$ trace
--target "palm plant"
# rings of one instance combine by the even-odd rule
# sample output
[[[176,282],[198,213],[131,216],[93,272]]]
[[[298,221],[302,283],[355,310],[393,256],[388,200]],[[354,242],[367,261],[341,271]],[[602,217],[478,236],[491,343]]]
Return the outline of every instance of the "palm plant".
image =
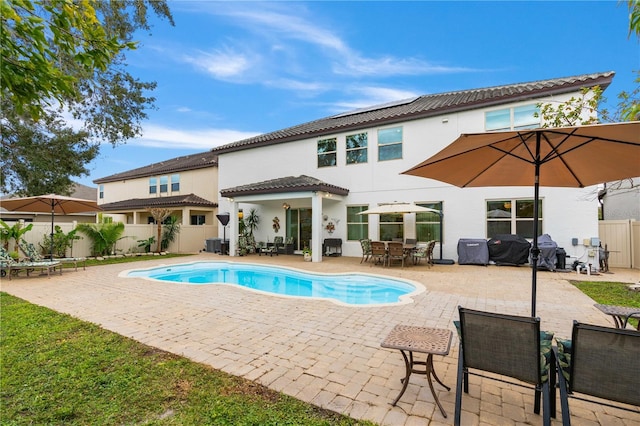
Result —
[[[253,232],[257,229],[258,225],[259,225],[260,219],[257,213],[256,209],[251,209],[250,213],[249,214],[245,220],[245,230],[249,236],[253,236]]]
[[[180,224],[175,216],[170,216],[166,221],[163,230],[161,244],[161,249],[166,250],[170,244],[175,240],[180,230]]]
[[[25,233],[29,231],[33,228],[33,224],[29,224],[23,228],[24,222],[18,222],[11,226],[10,227],[7,223],[0,219],[0,235],[4,246],[8,251],[9,242],[12,238],[14,241],[14,252],[18,252],[18,243],[22,238]]]
[[[164,220],[168,218],[171,213],[171,210],[164,208],[148,208],[147,210],[150,212],[154,220],[157,225],[157,238],[158,244],[156,250],[159,254],[161,250],[161,246],[162,236],[161,238],[162,230],[162,224]]]
[[[116,242],[121,239],[125,229],[125,225],[121,222],[115,223],[102,223],[96,224],[82,223],[77,226],[78,231],[83,233],[92,240],[92,252],[97,255],[113,254]]]

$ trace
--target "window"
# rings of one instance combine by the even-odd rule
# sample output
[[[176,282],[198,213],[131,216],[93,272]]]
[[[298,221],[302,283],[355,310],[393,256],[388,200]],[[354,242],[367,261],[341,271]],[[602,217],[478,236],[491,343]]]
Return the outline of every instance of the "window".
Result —
[[[367,163],[368,160],[367,155],[367,139],[368,141],[367,133],[361,133],[357,134],[351,135],[346,136],[346,163],[349,164],[363,163]]]
[[[205,225],[205,215],[191,215],[190,220],[191,225]]]
[[[440,214],[433,212],[426,212],[424,213],[416,213],[416,237],[419,242],[426,242],[434,240],[438,241],[442,241],[440,233],[440,224],[441,218]],[[437,210],[442,212],[442,202],[437,202],[433,203],[415,203],[420,206]]]
[[[100,185],[99,188],[99,199],[104,199],[104,185]]]
[[[498,234],[516,234],[528,239],[533,239],[533,220],[534,200],[498,200],[496,201],[487,201],[487,209],[486,213],[487,225],[487,237],[492,238]],[[539,200],[538,217],[538,235],[542,234],[543,225],[542,214],[542,200]]]
[[[391,214],[380,214],[380,223],[379,227],[380,231],[380,241],[391,241],[394,239],[400,239],[404,241],[403,233],[404,225],[404,214],[400,213],[395,213]]]
[[[171,190],[172,192],[176,192],[180,191],[180,181],[179,174],[173,174],[175,175],[171,175]]]
[[[168,178],[167,176],[163,176],[161,177],[160,178],[160,193],[167,193],[168,191]]]
[[[149,181],[149,193],[152,194],[156,194],[157,192],[157,179],[155,178],[150,178]]]
[[[337,165],[337,147],[336,138],[331,138],[327,139],[319,140],[317,144],[318,167],[328,167]]]
[[[402,159],[402,147],[403,131],[402,127],[396,127],[394,128],[382,129],[378,130],[378,160],[383,161],[397,159]]]
[[[347,206],[347,240],[357,241],[368,238],[368,215],[363,215],[357,214],[369,208],[366,206]]]
[[[539,113],[539,109],[535,104],[522,106],[493,111],[489,111],[485,113],[485,130],[490,131],[517,130],[523,129],[536,128],[540,126],[540,117],[535,117],[535,113]]]

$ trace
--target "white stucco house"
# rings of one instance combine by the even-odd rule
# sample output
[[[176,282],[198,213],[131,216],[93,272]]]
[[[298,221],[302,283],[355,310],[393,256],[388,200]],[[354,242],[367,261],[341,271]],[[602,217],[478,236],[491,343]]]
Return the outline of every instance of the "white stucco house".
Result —
[[[431,156],[455,140],[462,133],[531,128],[540,127],[540,118],[535,117],[538,104],[563,102],[579,94],[581,88],[599,86],[604,89],[611,83],[614,72],[599,73],[493,87],[427,95],[339,114],[228,144],[211,150],[218,158],[219,212],[230,211],[231,221],[225,235],[230,237],[231,255],[236,254],[238,213],[255,209],[260,218],[260,225],[254,233],[257,241],[271,242],[276,236],[293,237],[295,249],[311,248],[313,261],[322,261],[322,243],[327,238],[342,239],[342,255],[361,257],[360,239],[387,240],[394,238],[414,238],[419,241],[442,240],[442,246],[436,245],[435,256],[457,260],[457,242],[464,238],[486,239],[497,233],[513,233],[532,239],[533,187],[458,188],[438,181],[401,174]],[[544,188],[540,189],[541,206],[540,231],[548,235],[571,256],[578,256],[583,249],[572,245],[572,239],[582,240],[598,236],[598,207],[597,188]],[[438,215],[432,213],[387,215],[357,215],[381,203],[409,202],[441,210],[444,230],[440,236]],[[277,232],[272,223],[276,217],[281,227]]]

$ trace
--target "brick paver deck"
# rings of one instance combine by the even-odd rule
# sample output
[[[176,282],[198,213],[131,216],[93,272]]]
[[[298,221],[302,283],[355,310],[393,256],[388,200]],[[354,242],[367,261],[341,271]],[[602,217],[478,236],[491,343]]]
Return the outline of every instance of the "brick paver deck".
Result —
[[[304,401],[360,419],[366,419],[385,425],[451,425],[454,415],[445,420],[437,408],[424,377],[412,376],[407,390],[396,407],[389,405],[401,388],[404,365],[399,351],[381,348],[380,343],[396,323],[455,330],[451,322],[457,318],[457,306],[520,315],[530,315],[531,270],[527,267],[444,265],[382,268],[359,263],[360,258],[327,258],[321,263],[303,262],[301,256],[258,257],[254,255],[236,258],[203,253],[196,256],[89,268],[85,271],[65,271],[62,276],[22,278],[2,281],[2,290],[21,298],[74,316],[144,343],[255,381]],[[119,277],[122,270],[198,260],[228,260],[280,265],[320,272],[360,272],[406,278],[422,283],[427,289],[409,304],[380,307],[346,307],[327,301],[271,296],[228,285],[182,285]],[[533,413],[533,393],[528,390],[471,376],[470,393],[463,397],[463,425],[492,425],[541,424],[541,417]],[[566,281],[578,278],[577,274],[540,271],[538,275],[537,313],[545,330],[554,331],[557,336],[570,337],[572,320],[612,326],[612,320],[593,306],[594,302]],[[572,400],[571,405],[574,423],[582,425],[623,425],[640,424],[640,414]],[[436,385],[439,398],[448,414],[454,411],[457,356],[457,340],[454,336],[451,353],[447,357],[434,356],[435,369],[445,384],[452,387],[450,393]],[[611,274],[580,276],[582,280],[600,280],[636,283],[640,280],[640,270],[613,270]]]

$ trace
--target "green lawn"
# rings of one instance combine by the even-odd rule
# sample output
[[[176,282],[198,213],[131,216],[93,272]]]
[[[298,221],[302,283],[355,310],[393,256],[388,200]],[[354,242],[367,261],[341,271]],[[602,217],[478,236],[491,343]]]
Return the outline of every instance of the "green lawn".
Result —
[[[584,293],[598,303],[603,304],[623,306],[634,307],[640,309],[640,292],[630,290],[627,283],[611,282],[569,281]],[[629,322],[635,327],[639,321],[632,318]]]
[[[0,293],[1,316],[0,321],[0,421],[1,425],[44,424],[93,425],[206,425],[370,425],[307,404],[249,381],[232,376],[186,359],[139,343],[91,324],[27,302],[4,293]]]

